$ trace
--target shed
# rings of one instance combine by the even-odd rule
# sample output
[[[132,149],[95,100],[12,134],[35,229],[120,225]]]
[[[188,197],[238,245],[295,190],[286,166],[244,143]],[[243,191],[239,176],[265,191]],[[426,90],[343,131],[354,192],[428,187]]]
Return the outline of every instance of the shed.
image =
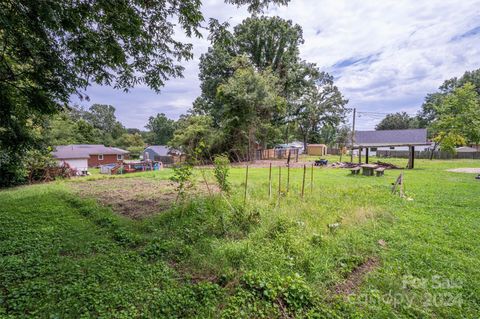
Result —
[[[307,147],[307,154],[310,155],[316,155],[320,156],[327,155],[327,146],[324,144],[308,144]]]
[[[172,164],[183,154],[179,151],[164,145],[151,145],[144,149],[143,156],[143,160],[159,161],[165,164]]]
[[[368,131],[356,131],[354,132],[352,149],[359,149],[359,162],[361,162],[361,152],[364,147],[366,150],[366,162],[368,165],[369,148],[384,147],[407,146],[410,152],[409,159],[408,168],[414,168],[415,146],[429,145],[430,144],[427,140],[427,129],[406,129],[404,130],[390,130]]]

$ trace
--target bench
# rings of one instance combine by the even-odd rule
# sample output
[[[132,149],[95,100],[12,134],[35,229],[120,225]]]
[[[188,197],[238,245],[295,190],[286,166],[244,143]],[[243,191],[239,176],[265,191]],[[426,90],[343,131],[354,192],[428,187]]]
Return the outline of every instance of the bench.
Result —
[[[360,171],[360,167],[355,167],[350,169],[353,176],[354,175],[358,175]]]
[[[385,169],[384,167],[380,167],[376,169],[375,170],[376,176],[379,177],[384,175],[384,171]]]

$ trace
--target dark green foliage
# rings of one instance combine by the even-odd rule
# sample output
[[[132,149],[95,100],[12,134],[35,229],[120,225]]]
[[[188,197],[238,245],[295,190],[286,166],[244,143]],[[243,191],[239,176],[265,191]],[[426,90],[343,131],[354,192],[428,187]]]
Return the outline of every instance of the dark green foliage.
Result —
[[[376,125],[375,130],[394,130],[409,129],[418,128],[419,126],[418,122],[416,117],[412,117],[405,112],[398,112],[396,113],[388,114],[380,123]]]
[[[252,16],[233,28],[233,32],[229,31],[229,25],[212,19],[209,25],[211,46],[206,53],[201,56],[200,63],[201,96],[193,103],[194,113],[208,115],[212,118],[212,127],[223,132],[223,140],[220,144],[220,153],[234,150],[243,158],[253,158],[252,141],[256,140],[264,147],[271,147],[280,142],[287,142],[299,137],[306,142],[315,141],[322,126],[336,126],[344,120],[346,111],[344,106],[347,102],[333,82],[333,77],[323,72],[314,64],[301,60],[299,54],[299,46],[304,42],[301,27],[289,20],[285,20],[278,17]],[[267,81],[275,84],[271,90],[282,100],[282,109],[270,113],[264,110],[252,110],[259,101],[267,105],[260,97],[265,96],[261,91],[262,86],[255,83],[255,77],[250,75],[248,83],[244,75],[242,80],[238,74],[250,65],[254,69],[256,74],[266,78],[275,78]],[[248,105],[239,103],[247,98],[253,101]],[[256,115],[256,122],[245,117]],[[250,91],[243,88],[246,82]],[[258,88],[257,92],[250,88]]]
[[[202,36],[198,30],[204,18],[200,10],[201,2],[197,0],[173,1],[145,1],[141,0],[125,1],[52,1],[18,0],[20,1],[0,1],[0,42],[2,46],[0,54],[0,141],[1,158],[0,167],[0,186],[10,185],[22,179],[21,168],[14,169],[24,158],[25,151],[32,148],[39,148],[33,130],[42,125],[45,115],[50,116],[66,105],[72,94],[88,100],[85,90],[91,84],[107,85],[127,91],[136,85],[144,84],[158,93],[169,78],[182,76],[183,67],[180,61],[192,58],[192,45],[175,40],[174,33],[176,26],[188,36]],[[235,1],[235,5],[248,4],[251,10],[258,10],[272,1]],[[110,133],[114,139],[120,127],[109,127]],[[285,4],[286,0],[273,0],[274,3]]]
[[[234,4],[238,6],[247,5],[248,11],[252,13],[254,13],[261,12],[271,4],[283,5],[287,5],[290,1],[291,0],[226,0],[227,4],[228,3]]]
[[[180,149],[190,156],[195,154],[198,149],[202,150],[197,159],[198,160],[206,158],[210,158],[211,154],[218,152],[218,145],[223,138],[223,134],[219,130],[212,127],[212,119],[210,116],[202,115],[188,115],[180,118],[177,123],[177,128],[172,139],[169,144],[172,147]]]
[[[149,135],[147,141],[149,144],[160,145],[166,145],[172,139],[175,128],[175,122],[165,116],[166,115],[162,113],[155,116],[155,117],[151,116],[148,121],[146,127],[149,131]]]
[[[461,87],[467,83],[473,84],[475,90],[478,95],[480,95],[480,68],[472,71],[467,71],[459,78],[455,77],[444,81],[444,82],[439,88],[438,92],[431,93],[427,94],[427,95],[421,109],[417,115],[420,127],[428,127],[430,132],[431,131],[430,127],[431,123],[437,118],[437,114],[436,110],[441,104],[447,95],[452,93],[457,88]]]

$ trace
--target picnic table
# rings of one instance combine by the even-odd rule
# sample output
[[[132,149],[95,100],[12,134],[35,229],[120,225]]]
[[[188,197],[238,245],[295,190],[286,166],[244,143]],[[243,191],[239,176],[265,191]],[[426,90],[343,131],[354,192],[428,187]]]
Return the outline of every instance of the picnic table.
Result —
[[[362,170],[362,174],[365,176],[374,176],[374,172],[378,167],[378,165],[374,164],[365,164],[361,165]]]

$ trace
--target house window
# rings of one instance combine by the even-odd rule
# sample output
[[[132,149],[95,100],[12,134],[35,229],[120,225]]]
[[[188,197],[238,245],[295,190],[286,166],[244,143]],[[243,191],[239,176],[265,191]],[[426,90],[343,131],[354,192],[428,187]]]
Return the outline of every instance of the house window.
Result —
[[[391,145],[390,150],[395,150],[395,148],[396,147],[392,146]]]
[[[375,152],[377,151],[377,148],[376,147],[372,147],[371,149],[370,147],[370,151]]]
[[[117,154],[117,160],[121,161],[122,159],[123,161],[123,155],[121,154]]]
[[[105,158],[104,157],[103,154],[99,154],[98,156],[98,160],[101,161]]]

